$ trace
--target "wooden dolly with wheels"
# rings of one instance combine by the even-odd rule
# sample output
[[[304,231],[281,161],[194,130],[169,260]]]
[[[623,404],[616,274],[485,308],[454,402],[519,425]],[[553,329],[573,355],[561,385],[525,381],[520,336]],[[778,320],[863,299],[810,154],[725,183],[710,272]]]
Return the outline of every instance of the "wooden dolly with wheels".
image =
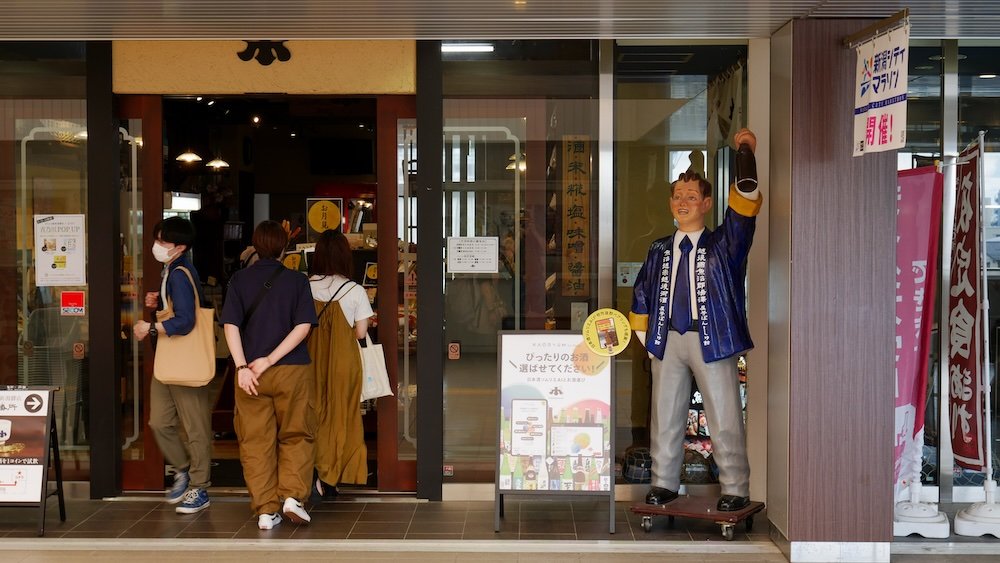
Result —
[[[631,511],[636,514],[642,515],[642,529],[646,532],[652,531],[652,520],[654,516],[667,516],[669,528],[673,526],[675,517],[690,518],[713,521],[720,525],[723,537],[727,540],[733,540],[736,525],[745,521],[745,528],[748,533],[752,531],[754,514],[762,510],[766,506],[760,502],[752,502],[746,507],[738,511],[726,512],[721,512],[716,509],[717,498],[701,496],[681,496],[665,505],[640,504],[631,506]]]

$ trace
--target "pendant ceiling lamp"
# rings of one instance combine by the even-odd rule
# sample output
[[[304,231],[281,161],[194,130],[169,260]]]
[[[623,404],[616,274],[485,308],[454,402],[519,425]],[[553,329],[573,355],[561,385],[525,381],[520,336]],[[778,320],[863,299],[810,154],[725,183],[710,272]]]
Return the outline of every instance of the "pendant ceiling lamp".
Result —
[[[193,152],[189,150],[182,153],[176,157],[176,160],[180,162],[189,163],[198,162],[202,160],[200,156]]]
[[[205,165],[217,171],[229,167],[229,163],[218,157],[217,157],[209,162]]]

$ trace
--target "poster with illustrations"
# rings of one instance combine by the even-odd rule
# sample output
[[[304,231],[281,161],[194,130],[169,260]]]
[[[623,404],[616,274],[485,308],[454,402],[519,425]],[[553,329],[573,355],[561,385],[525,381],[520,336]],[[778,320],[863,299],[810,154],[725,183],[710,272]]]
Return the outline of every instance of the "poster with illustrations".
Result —
[[[497,484],[501,491],[545,490],[550,491],[611,491],[614,464],[611,448],[611,358],[592,352],[580,333],[547,331],[543,334],[520,333],[501,333],[500,366],[500,445],[497,463]]]
[[[81,214],[57,215],[36,215],[34,217],[34,251],[35,283],[37,287],[52,286],[77,286],[86,284],[86,245],[85,216]]]

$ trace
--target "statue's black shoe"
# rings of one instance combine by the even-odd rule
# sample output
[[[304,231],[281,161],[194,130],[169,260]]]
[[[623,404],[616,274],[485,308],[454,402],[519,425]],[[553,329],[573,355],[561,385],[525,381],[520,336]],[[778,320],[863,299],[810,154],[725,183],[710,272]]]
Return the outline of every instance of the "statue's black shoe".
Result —
[[[678,498],[678,493],[665,488],[653,486],[647,495],[645,500],[646,504],[655,505],[661,505],[666,504]]]
[[[716,510],[726,512],[738,511],[748,506],[750,503],[749,497],[736,496],[732,495],[722,495],[719,499]]]

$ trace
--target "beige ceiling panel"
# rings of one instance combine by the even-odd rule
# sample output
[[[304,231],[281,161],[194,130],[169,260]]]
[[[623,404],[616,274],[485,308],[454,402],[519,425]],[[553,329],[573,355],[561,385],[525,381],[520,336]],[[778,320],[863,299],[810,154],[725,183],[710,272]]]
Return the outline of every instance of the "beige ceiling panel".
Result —
[[[288,61],[275,60],[266,66],[254,59],[243,61],[236,55],[248,47],[245,41],[114,41],[113,46],[113,89],[115,93],[178,94],[220,94],[272,93],[331,95],[388,94],[413,94],[415,90],[415,41],[409,40],[360,41],[343,40],[339,41],[284,41],[291,55]]]
[[[799,18],[882,18],[909,7],[913,38],[1000,38],[1000,3],[995,0],[878,0],[669,0],[511,0],[489,1],[443,0],[221,0],[5,0],[0,21],[0,39],[237,39],[258,38],[295,39],[494,39],[620,38],[649,39],[676,38],[767,38],[788,21]]]

